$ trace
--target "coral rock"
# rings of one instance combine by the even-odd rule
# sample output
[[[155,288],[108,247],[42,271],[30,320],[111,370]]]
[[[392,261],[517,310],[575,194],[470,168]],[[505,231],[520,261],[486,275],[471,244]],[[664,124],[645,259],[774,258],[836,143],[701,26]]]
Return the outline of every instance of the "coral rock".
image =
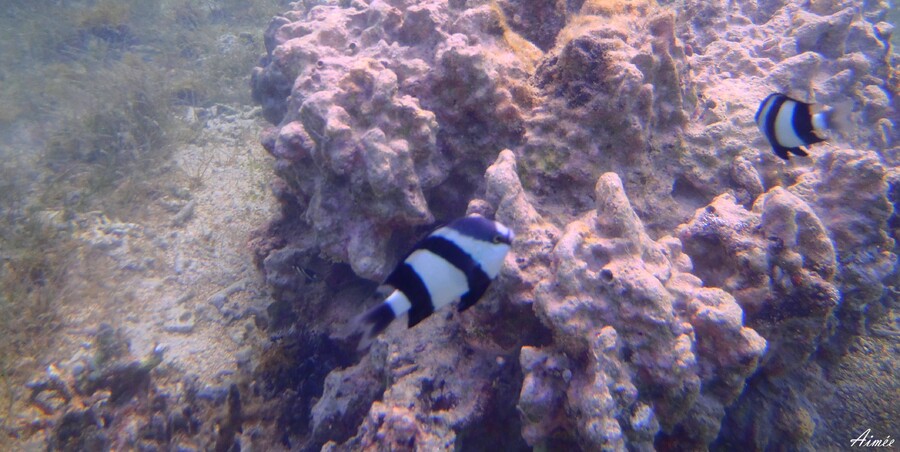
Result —
[[[410,228],[434,222],[433,204],[438,204],[440,214],[455,207],[458,216],[469,199],[430,192],[460,168],[461,177],[479,176],[489,160],[472,150],[498,149],[521,140],[522,113],[517,103],[528,99],[521,87],[525,74],[518,59],[492,59],[503,44],[494,37],[475,46],[466,36],[491,36],[474,21],[460,21],[465,13],[440,2],[428,3],[409,2],[392,5],[377,1],[369,5],[357,3],[344,8],[331,3],[307,7],[274,19],[266,33],[267,56],[252,80],[254,99],[263,104],[267,119],[279,125],[264,137],[266,148],[277,159],[276,172],[286,183],[280,186],[279,197],[285,200],[286,221],[302,222],[305,227],[295,228],[299,235],[315,233],[319,253],[330,260],[350,263],[358,276],[378,280],[386,276],[395,255],[386,248],[396,233],[408,240]],[[505,74],[516,74],[506,82]]]
[[[547,371],[533,371],[527,375],[520,403],[526,432],[547,432],[559,424],[578,438],[584,449],[624,447],[626,437],[632,446],[651,446],[659,428],[672,432],[679,428],[689,432],[681,440],[703,445],[715,438],[724,407],[735,398],[765,350],[765,340],[744,325],[740,306],[724,290],[703,288],[700,280],[689,273],[691,265],[678,240],[670,237],[652,241],[626,197],[619,177],[609,172],[598,179],[595,194],[597,208],[568,225],[553,252],[556,278],[544,282],[537,288],[536,312],[544,324],[553,331],[554,346],[543,352],[583,358],[569,369],[570,381],[541,383],[535,380]],[[564,399],[568,416],[563,423],[555,416],[539,417],[528,414],[532,411],[555,412],[553,402],[536,403],[549,397],[532,391],[550,391],[555,387],[555,399]],[[530,445],[548,439],[531,433]],[[713,390],[711,373],[717,374],[716,382],[725,386]],[[644,393],[640,388],[654,387],[653,393]],[[530,362],[523,349],[522,360]],[[596,394],[587,399],[579,394]]]

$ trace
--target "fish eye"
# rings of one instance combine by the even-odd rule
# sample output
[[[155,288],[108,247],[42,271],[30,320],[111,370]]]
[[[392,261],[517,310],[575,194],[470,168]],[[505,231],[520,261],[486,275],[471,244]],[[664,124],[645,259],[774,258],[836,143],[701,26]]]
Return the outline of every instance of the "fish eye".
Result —
[[[499,235],[494,235],[492,239],[493,244],[497,244],[501,243],[502,239],[503,238]]]

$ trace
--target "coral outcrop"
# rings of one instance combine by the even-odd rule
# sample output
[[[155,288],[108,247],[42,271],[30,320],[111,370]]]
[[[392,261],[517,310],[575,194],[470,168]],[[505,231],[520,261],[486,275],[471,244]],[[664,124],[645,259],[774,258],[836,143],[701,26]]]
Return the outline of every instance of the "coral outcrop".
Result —
[[[766,341],[754,331],[743,326],[743,313],[731,295],[720,289],[703,287],[701,280],[690,273],[691,263],[677,239],[668,236],[652,241],[627,199],[620,179],[613,172],[600,176],[595,189],[596,208],[568,225],[553,251],[553,278],[543,281],[538,289],[535,310],[542,322],[553,330],[554,346],[538,350],[523,347],[521,358],[526,375],[519,406],[526,421],[525,432],[540,432],[526,437],[531,445],[541,445],[561,421],[545,414],[554,411],[547,403],[561,404],[569,417],[561,426],[570,431],[584,450],[632,447],[652,447],[658,431],[672,432],[682,444],[701,447],[715,439],[725,409],[741,392],[745,379],[753,372],[766,349]]]
[[[522,149],[525,185],[540,195],[563,196],[576,211],[590,208],[592,186],[604,171],[614,171],[621,176],[638,210],[655,220],[678,217],[672,213],[681,209],[674,198],[697,190],[684,186],[671,166],[683,149],[677,132],[685,125],[685,77],[684,50],[675,35],[675,15],[667,12],[653,12],[648,19],[619,14],[611,17],[585,15],[567,25],[560,33],[557,46],[540,64],[534,77],[535,84],[544,96],[544,102],[529,119],[528,130]]]
[[[832,448],[855,429],[828,417],[840,402],[898,386],[882,382],[851,386],[840,376],[860,337],[896,332],[889,320],[900,278],[897,272],[898,112],[894,105],[898,76],[883,2],[681,2],[675,7],[646,2],[584,1],[305,1],[272,22],[266,34],[268,54],[253,74],[254,94],[274,126],[263,133],[262,144],[276,159],[275,191],[283,213],[254,239],[254,252],[278,302],[270,312],[291,335],[306,330],[334,336],[341,346],[316,348],[327,364],[300,385],[303,395],[273,395],[285,410],[301,405],[312,414],[274,431],[288,443],[334,450],[379,448],[464,449],[468,446],[581,450],[752,448]],[[359,295],[383,278],[404,251],[433,224],[469,212],[494,217],[517,232],[514,247],[491,291],[471,310],[435,315],[412,329],[391,327],[357,363],[343,355],[342,325],[362,308]],[[810,157],[785,162],[775,156],[753,120],[760,101],[773,90],[848,111],[827,142],[813,146]],[[848,404],[865,420],[861,404]],[[844,395],[830,398],[816,387]]]
[[[452,179],[455,189],[473,185],[468,179],[479,176],[488,162],[486,150],[498,151],[521,140],[523,129],[521,110],[530,98],[522,62],[505,51],[498,12],[488,6],[467,9],[440,2],[420,4],[413,2],[390,3],[376,1],[371,4],[355,3],[348,8],[331,1],[275,19],[265,35],[269,55],[253,77],[254,97],[268,107],[269,119],[279,124],[266,132],[262,144],[277,158],[276,171],[286,183],[278,196],[301,211],[305,234],[313,234],[320,253],[330,260],[350,263],[357,274],[370,279],[383,279],[396,257],[389,245],[393,239],[409,240],[409,227],[435,222],[435,208],[439,214],[464,209],[472,188],[452,194],[438,186]],[[285,96],[282,79],[293,80],[290,96]]]
[[[771,442],[787,442],[798,447],[812,438],[812,431],[800,434],[804,429],[765,427],[774,418],[809,418],[819,409],[830,410],[828,403],[815,395],[815,388],[832,386],[820,376],[830,360],[814,359],[817,353],[822,357],[844,354],[851,343],[847,337],[864,333],[866,328],[862,311],[886,309],[881,301],[890,296],[889,282],[896,263],[896,255],[886,250],[896,245],[887,236],[887,221],[892,210],[887,197],[887,181],[885,169],[872,152],[837,150],[826,152],[817,162],[817,171],[803,174],[795,184],[787,188],[775,187],[758,197],[751,210],[744,209],[728,194],[719,196],[706,208],[698,209],[691,221],[679,228],[678,234],[690,255],[695,256],[695,270],[707,284],[721,287],[734,294],[746,314],[747,324],[766,338],[770,345],[755,381],[734,408],[725,445],[750,441],[760,448]],[[837,184],[837,180],[852,174],[854,190],[846,194],[847,184]],[[749,426],[753,426],[753,436],[742,437]],[[782,400],[764,400],[777,393]],[[768,408],[761,415],[758,410],[762,405]],[[840,202],[833,194],[841,191]]]
[[[768,373],[780,374],[792,367],[804,363],[819,346],[832,312],[839,302],[839,292],[833,280],[837,267],[835,251],[819,218],[805,202],[781,187],[777,187],[759,197],[751,212],[736,204],[733,196],[726,194],[716,198],[709,206],[698,210],[693,219],[677,231],[688,253],[696,257],[696,272],[707,284],[722,288],[734,294],[746,314],[748,323],[771,341],[764,365]]]

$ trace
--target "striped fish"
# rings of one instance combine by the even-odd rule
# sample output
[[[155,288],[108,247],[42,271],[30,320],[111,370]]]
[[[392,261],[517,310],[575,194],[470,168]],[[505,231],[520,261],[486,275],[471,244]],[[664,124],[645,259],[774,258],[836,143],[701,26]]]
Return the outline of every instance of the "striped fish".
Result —
[[[789,152],[801,156],[808,156],[806,146],[823,141],[827,129],[830,112],[812,113],[812,104],[802,102],[780,93],[775,93],[766,97],[761,103],[755,117],[756,123],[771,145],[776,155],[785,160],[789,160]]]
[[[408,327],[413,327],[435,311],[459,299],[458,310],[463,311],[475,304],[482,296],[499,272],[505,257],[510,249],[514,234],[505,226],[477,215],[457,219],[434,231],[417,244],[387,278],[384,285],[394,289],[384,301],[359,317],[355,321],[355,329],[363,334],[358,347],[363,350],[368,347],[372,339],[390,325],[392,321],[404,314],[408,314]]]

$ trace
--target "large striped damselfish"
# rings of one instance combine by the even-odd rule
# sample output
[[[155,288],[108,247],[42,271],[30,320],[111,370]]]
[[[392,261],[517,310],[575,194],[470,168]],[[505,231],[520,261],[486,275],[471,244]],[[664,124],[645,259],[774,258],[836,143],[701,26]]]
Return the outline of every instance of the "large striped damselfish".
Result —
[[[459,299],[458,311],[463,311],[476,303],[497,276],[514,237],[513,232],[504,225],[477,215],[472,215],[457,219],[431,233],[413,247],[387,278],[384,285],[394,289],[385,300],[356,319],[355,327],[362,335],[359,345],[360,350],[366,348],[374,337],[388,327],[393,320],[408,313],[408,327],[413,327],[435,311]]]

